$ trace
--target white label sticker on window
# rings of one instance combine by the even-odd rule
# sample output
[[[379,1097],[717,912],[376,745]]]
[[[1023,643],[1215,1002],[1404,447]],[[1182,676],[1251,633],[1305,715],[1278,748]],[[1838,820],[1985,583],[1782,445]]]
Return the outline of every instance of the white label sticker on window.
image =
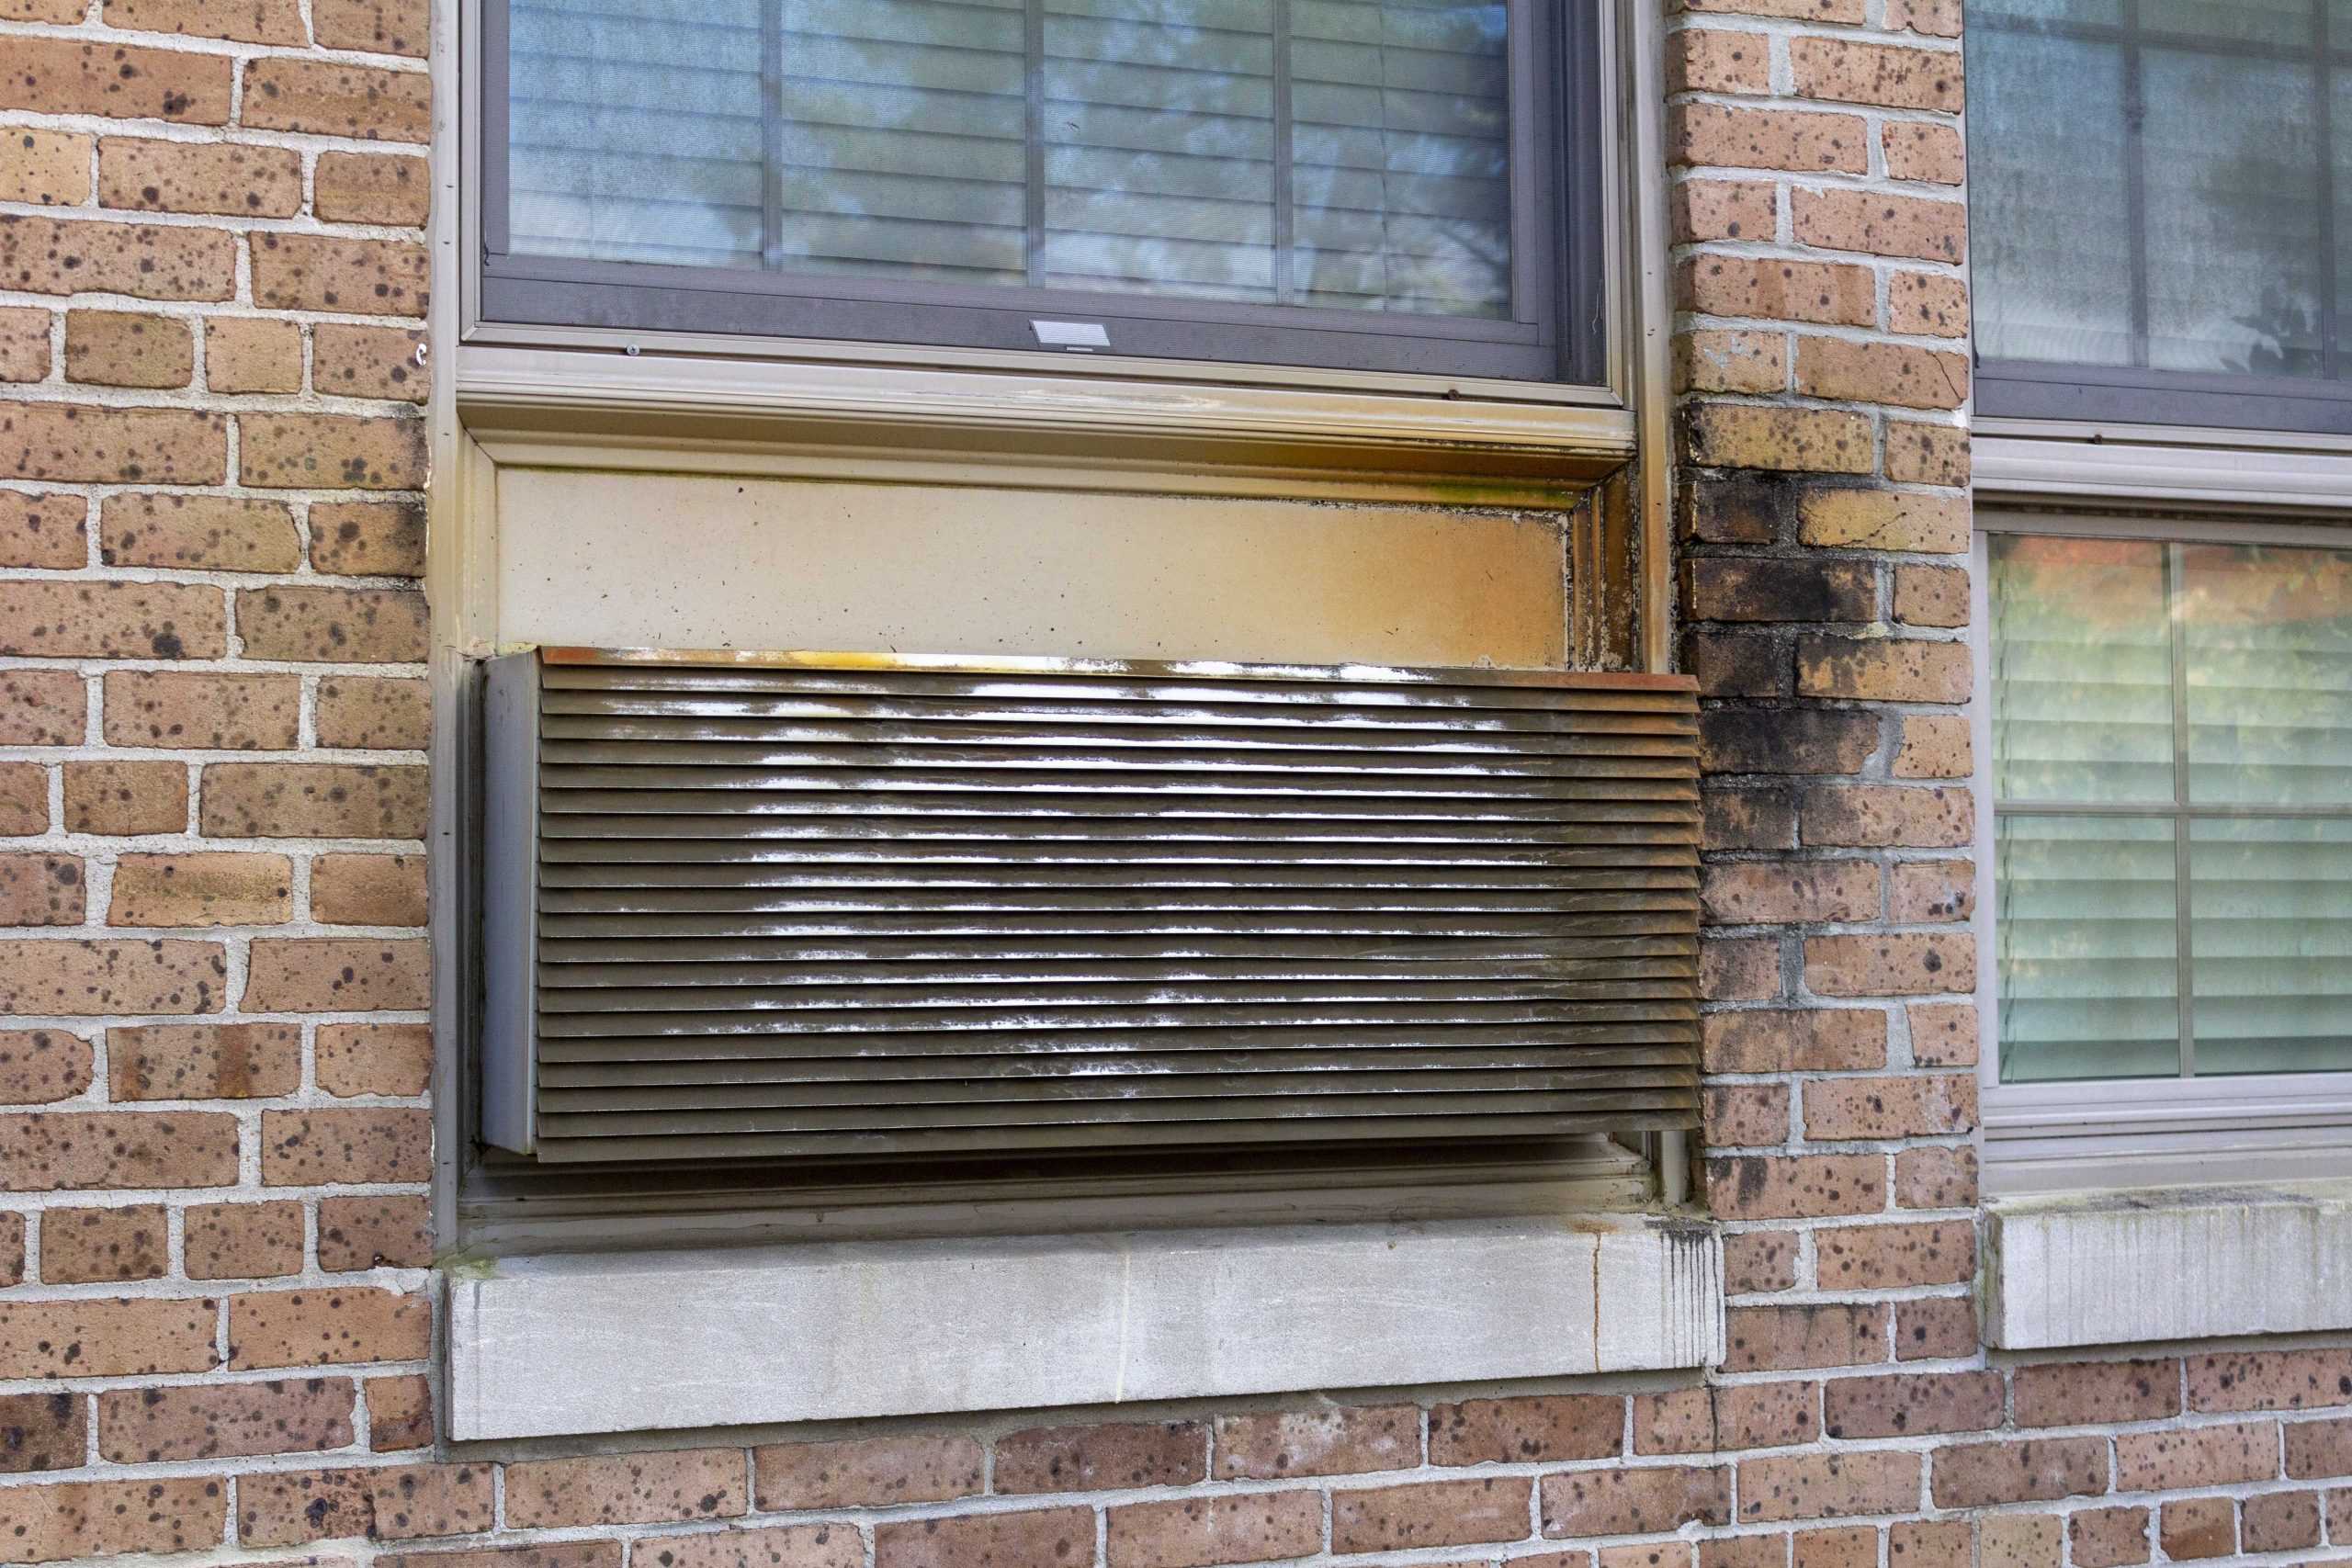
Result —
[[[1031,324],[1038,342],[1044,346],[1057,346],[1080,351],[1109,347],[1107,331],[1100,322],[1033,320]]]

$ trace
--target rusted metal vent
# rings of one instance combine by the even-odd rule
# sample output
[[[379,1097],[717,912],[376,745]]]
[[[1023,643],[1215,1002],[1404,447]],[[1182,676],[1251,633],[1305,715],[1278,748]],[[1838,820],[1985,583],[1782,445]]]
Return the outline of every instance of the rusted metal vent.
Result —
[[[497,661],[491,676],[485,1136],[549,1162],[1004,1154],[1469,1140],[1694,1125],[1697,1107],[1695,694],[1681,678],[1504,671],[545,650]]]

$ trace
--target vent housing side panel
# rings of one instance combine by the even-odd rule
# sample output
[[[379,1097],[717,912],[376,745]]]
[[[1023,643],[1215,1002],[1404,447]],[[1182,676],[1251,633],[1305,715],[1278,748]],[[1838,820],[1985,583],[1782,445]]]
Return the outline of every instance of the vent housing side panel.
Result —
[[[1697,819],[1695,690],[1687,678],[1550,672],[548,650],[496,661],[490,674],[484,1139],[548,1162],[1048,1158],[1147,1150],[1171,1156],[1543,1138],[1697,1124]]]

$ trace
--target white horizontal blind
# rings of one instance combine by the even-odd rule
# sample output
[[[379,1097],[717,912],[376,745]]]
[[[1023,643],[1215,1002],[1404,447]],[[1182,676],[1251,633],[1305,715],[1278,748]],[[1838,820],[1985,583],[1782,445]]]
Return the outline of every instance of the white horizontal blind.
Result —
[[[1508,6],[1452,0],[594,0],[593,10],[514,0],[510,37],[510,247],[525,254],[729,266],[940,284],[1014,286],[1498,319],[1513,314]]]
[[[2001,1070],[2005,1081],[2352,1070],[2352,552],[2001,536],[1992,541],[1992,668]]]

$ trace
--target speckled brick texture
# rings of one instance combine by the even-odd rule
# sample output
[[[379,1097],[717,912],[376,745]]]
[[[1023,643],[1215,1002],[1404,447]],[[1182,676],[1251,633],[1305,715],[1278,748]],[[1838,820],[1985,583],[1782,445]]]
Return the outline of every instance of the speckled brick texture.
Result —
[[[1970,1295],[1978,1252],[1967,570],[1969,338],[1959,0],[1664,0],[1672,234],[1679,657],[1704,691],[1707,1140],[1691,1187],[1724,1228],[1730,1352],[1720,1369],[1540,1387],[1435,1388],[452,1451],[435,1444],[425,910],[424,400],[447,344],[426,343],[432,21],[425,0],[0,0],[0,1562],[135,1557],[169,1568],[1194,1568],[1295,1560],[1564,1568],[2107,1568],[2250,1555],[2266,1565],[2352,1556],[2352,1348],[2309,1340],[1992,1359],[1979,1344]]]

